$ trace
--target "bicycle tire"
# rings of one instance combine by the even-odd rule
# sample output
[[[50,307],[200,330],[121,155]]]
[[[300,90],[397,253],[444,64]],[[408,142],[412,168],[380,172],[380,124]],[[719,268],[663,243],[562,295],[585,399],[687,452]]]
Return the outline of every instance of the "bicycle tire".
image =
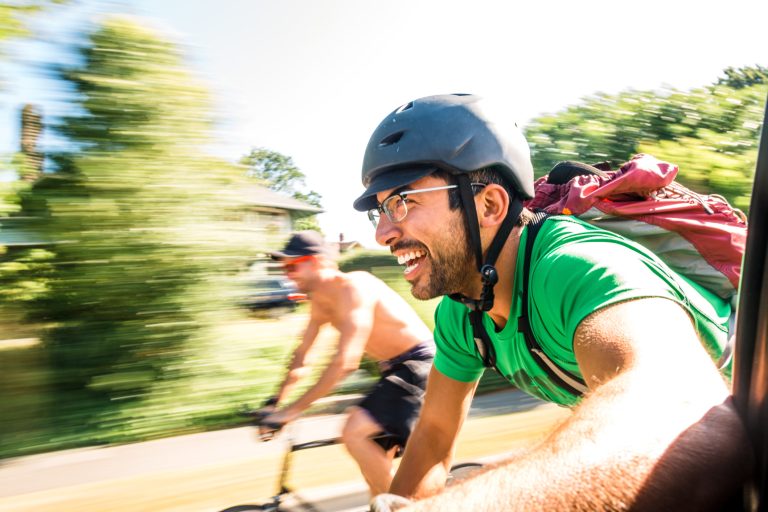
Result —
[[[448,478],[446,481],[446,486],[453,485],[461,481],[471,477],[479,472],[484,466],[484,464],[476,462],[465,462],[463,463],[456,464],[451,467]]]
[[[280,510],[278,505],[271,503],[258,505],[254,504],[237,505],[235,506],[229,507],[218,512],[253,512],[257,511],[266,512],[276,512]]]

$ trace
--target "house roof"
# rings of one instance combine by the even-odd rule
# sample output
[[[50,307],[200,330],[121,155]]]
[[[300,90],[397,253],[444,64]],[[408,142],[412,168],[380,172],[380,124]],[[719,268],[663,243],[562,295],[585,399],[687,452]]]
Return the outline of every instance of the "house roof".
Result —
[[[284,195],[262,186],[253,184],[241,187],[235,192],[236,197],[234,199],[241,204],[246,205],[262,206],[314,213],[323,213],[323,209],[294,198]]]
[[[338,248],[340,252],[346,252],[346,251],[358,248],[362,248],[362,246],[359,242],[355,241],[344,241],[340,242],[336,242],[335,244]]]

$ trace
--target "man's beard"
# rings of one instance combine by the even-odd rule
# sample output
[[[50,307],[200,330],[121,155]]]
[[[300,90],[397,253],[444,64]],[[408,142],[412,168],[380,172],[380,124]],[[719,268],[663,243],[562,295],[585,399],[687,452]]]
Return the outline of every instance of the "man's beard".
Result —
[[[441,296],[460,292],[465,288],[468,278],[474,275],[473,257],[470,248],[463,217],[455,215],[445,231],[446,236],[433,244],[433,250],[429,251],[429,255],[431,271],[428,280],[422,285],[414,283],[411,289],[412,296],[420,300],[426,300]]]

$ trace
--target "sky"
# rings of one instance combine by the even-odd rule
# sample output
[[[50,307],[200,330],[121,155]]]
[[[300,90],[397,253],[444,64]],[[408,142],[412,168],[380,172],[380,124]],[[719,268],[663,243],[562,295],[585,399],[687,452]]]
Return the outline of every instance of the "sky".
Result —
[[[659,89],[668,86],[684,90],[713,83],[727,66],[768,65],[768,2],[764,0],[699,1],[554,1],[354,0],[141,0],[123,3],[129,12],[149,18],[150,23],[182,47],[192,71],[208,85],[214,100],[219,122],[214,152],[234,162],[254,147],[264,147],[291,157],[307,178],[307,188],[321,193],[325,210],[319,220],[328,239],[337,241],[339,233],[368,247],[376,247],[373,230],[365,214],[354,211],[350,205],[361,191],[360,168],[368,137],[386,114],[412,99],[433,94],[469,91],[496,101],[522,126],[536,116],[559,111],[596,92],[616,93],[628,89]]]

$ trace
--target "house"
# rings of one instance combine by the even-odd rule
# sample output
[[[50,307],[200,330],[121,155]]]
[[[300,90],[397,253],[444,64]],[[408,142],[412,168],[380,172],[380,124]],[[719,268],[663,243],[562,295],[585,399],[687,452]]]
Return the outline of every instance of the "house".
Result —
[[[227,204],[231,206],[225,214],[232,228],[239,232],[243,228],[265,240],[284,238],[293,230],[295,220],[306,216],[322,213],[322,209],[285,195],[280,194],[256,183],[238,186],[222,192]],[[37,106],[28,104],[23,107],[20,117],[21,125],[20,150],[27,163],[27,173],[19,178],[32,183],[43,175],[43,156],[39,148],[39,141],[43,128],[42,114]],[[16,246],[44,245],[48,243],[32,234],[27,227],[28,219],[5,217],[0,217],[0,245],[11,247]],[[237,227],[240,222],[245,226]]]
[[[346,241],[343,233],[340,232],[338,242],[330,244],[337,250],[339,254],[343,254],[350,251],[362,249],[363,247],[359,242],[355,241]]]
[[[295,220],[306,216],[322,213],[324,210],[304,202],[275,192],[259,185],[249,185],[222,193],[230,195],[230,209],[227,217],[232,230],[246,233],[256,240],[278,240],[280,244],[294,229]],[[24,246],[41,246],[48,245],[47,241],[39,239],[39,235],[35,235],[25,228],[30,219],[22,217],[0,217],[0,245],[9,247]]]
[[[293,231],[294,221],[299,218],[324,212],[324,210],[294,198],[280,194],[262,186],[254,184],[240,187],[237,193],[239,202],[243,212],[242,220],[247,228],[261,231],[270,236],[286,235]]]

